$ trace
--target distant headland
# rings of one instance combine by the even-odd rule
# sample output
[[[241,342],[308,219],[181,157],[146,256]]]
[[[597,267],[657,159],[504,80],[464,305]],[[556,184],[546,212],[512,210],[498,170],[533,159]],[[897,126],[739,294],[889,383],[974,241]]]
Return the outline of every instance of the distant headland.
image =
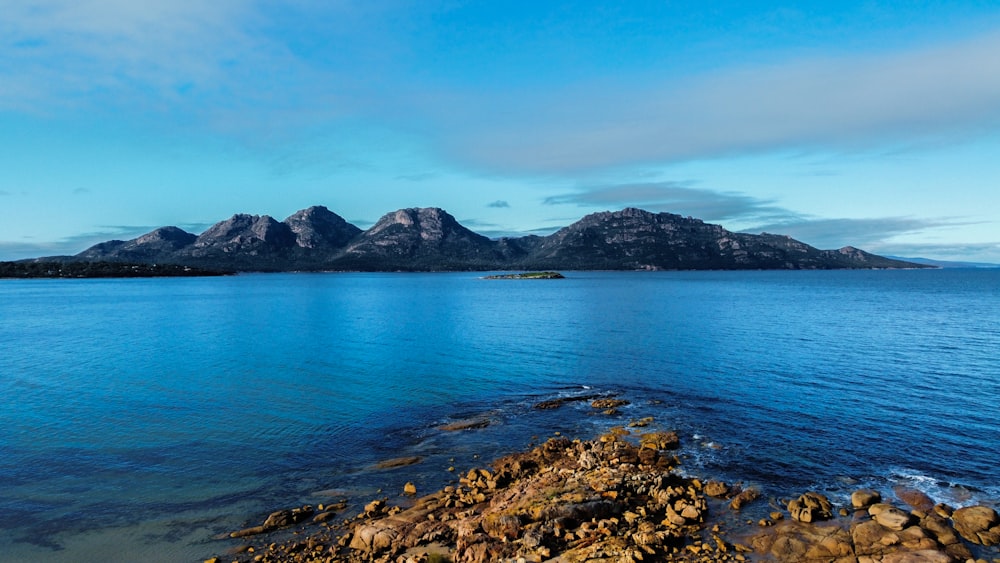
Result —
[[[834,250],[820,250],[784,235],[736,233],[694,218],[633,208],[590,214],[548,236],[488,238],[464,227],[452,216],[440,208],[409,208],[388,213],[365,231],[320,205],[301,210],[280,222],[267,215],[237,214],[196,235],[173,226],[161,227],[130,241],[110,240],[93,246],[76,255],[39,258],[18,263],[46,262],[71,263],[111,263],[135,265],[170,265],[191,268],[186,272],[377,271],[524,271],[575,270],[760,270],[925,268],[930,266],[875,255],[850,246]]]

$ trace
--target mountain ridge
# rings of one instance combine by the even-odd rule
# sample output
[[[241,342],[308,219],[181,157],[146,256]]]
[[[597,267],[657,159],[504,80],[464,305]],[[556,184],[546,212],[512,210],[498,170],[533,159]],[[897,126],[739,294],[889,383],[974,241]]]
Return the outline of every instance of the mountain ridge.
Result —
[[[375,271],[610,270],[787,269],[854,269],[923,268],[929,266],[878,256],[850,246],[823,251],[784,235],[737,233],[699,219],[662,212],[656,213],[636,208],[591,213],[547,236],[532,235],[490,239],[465,227],[446,211],[436,207],[400,209],[386,214],[364,231],[323,206],[314,206],[297,212],[280,222],[267,215],[236,214],[195,235],[173,226],[161,227],[129,241],[113,240],[99,243],[72,257],[58,257],[67,261],[97,261],[172,264],[203,268],[221,268],[238,271]]]

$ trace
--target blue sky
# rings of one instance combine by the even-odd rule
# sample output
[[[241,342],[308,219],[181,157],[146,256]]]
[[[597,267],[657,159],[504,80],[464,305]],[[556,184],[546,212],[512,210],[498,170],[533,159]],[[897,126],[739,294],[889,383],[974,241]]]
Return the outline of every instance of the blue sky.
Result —
[[[132,238],[159,226],[175,225],[196,233],[235,213],[267,214],[281,219],[309,205],[324,205],[364,229],[385,213],[404,207],[443,207],[471,229],[489,236],[550,232],[591,212],[633,206],[694,216],[738,231],[785,233],[822,249],[852,245],[883,254],[1000,263],[1000,5],[994,1],[902,2],[562,2],[165,0],[0,0],[0,260],[76,252],[102,240]]]

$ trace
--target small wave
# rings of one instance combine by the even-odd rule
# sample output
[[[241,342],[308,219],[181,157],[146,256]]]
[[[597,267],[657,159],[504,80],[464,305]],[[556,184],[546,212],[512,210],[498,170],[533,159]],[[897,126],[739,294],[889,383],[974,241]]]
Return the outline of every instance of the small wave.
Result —
[[[937,478],[909,468],[892,468],[889,473],[887,486],[891,488],[899,486],[916,490],[928,495],[935,502],[959,507],[988,502],[995,502],[1000,492],[1000,488],[980,488],[970,485]]]

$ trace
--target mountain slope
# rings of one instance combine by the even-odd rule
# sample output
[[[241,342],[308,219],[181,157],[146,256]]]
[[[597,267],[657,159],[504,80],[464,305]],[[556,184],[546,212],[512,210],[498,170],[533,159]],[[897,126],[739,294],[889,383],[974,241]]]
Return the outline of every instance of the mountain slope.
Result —
[[[733,233],[720,226],[668,213],[654,213],[635,208],[591,214],[551,235],[504,238],[493,241],[462,226],[453,216],[438,208],[408,208],[386,214],[365,232],[324,207],[316,206],[302,210],[279,222],[268,216],[237,214],[196,236],[175,227],[163,227],[130,241],[110,241],[92,246],[71,259],[76,260],[176,264],[243,271],[325,270],[330,271],[426,271],[541,269],[583,270],[690,269],[817,269],[926,267],[921,265],[880,257],[849,246],[836,250],[820,250],[784,235]]]
[[[462,226],[448,213],[438,208],[409,208],[386,214],[369,229],[354,239],[331,264],[338,269],[415,270],[462,270],[491,269],[506,261],[497,243]]]

